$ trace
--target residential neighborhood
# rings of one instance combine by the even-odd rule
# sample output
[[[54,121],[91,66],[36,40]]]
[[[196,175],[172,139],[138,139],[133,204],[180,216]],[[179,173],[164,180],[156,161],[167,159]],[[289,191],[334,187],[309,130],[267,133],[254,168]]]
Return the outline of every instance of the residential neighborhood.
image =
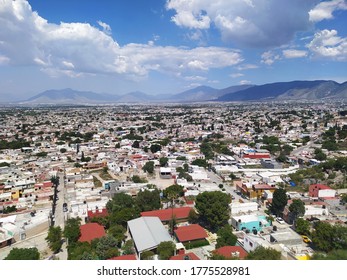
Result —
[[[219,103],[154,105],[84,106],[2,107],[0,114],[0,259],[30,259],[29,255],[36,259],[65,260],[177,260],[260,259],[302,260],[319,259],[345,259],[347,255],[347,121],[345,105],[341,103],[303,102],[287,102]]]

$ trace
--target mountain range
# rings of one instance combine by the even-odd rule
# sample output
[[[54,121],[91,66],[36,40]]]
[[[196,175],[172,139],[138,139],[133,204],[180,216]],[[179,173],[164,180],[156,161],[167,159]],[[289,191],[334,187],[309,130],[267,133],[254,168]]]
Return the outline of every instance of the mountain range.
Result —
[[[89,91],[79,91],[71,89],[53,90],[47,90],[19,103],[24,105],[28,104],[105,104],[128,103],[159,103],[168,102],[172,103],[181,102],[196,102],[217,101],[221,102],[232,101],[242,102],[247,101],[306,100],[337,99],[347,99],[347,82],[342,83],[338,83],[334,81],[319,80],[313,81],[297,81],[272,83],[261,85],[244,85],[232,86],[222,89],[217,89],[206,86],[200,86],[177,94],[167,95],[150,95],[140,91],[132,92],[122,95],[114,95],[103,93],[97,93]]]

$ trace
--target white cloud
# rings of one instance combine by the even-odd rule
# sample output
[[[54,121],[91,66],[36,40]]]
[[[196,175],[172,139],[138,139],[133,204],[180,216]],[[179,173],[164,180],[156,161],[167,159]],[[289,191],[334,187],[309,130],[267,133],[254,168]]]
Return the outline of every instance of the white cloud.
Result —
[[[271,51],[266,51],[268,52],[264,52],[261,56],[261,63],[267,64],[268,65],[272,65],[275,61],[280,59],[280,56],[276,54]]]
[[[255,47],[268,47],[279,46],[289,42],[294,36],[296,32],[307,30],[310,26],[309,16],[308,13],[318,2],[318,0],[259,0],[255,1],[247,0],[220,0],[216,1],[206,0],[168,0],[166,5],[167,9],[176,11],[172,19],[175,24],[181,27],[185,27],[191,29],[207,29],[214,25],[221,33],[223,40],[234,44]]]
[[[252,69],[256,69],[260,67],[254,64],[242,64],[244,65],[240,65],[235,68],[240,71]]]
[[[251,84],[251,81],[247,80],[242,80],[238,83],[241,85],[244,85]]]
[[[326,19],[332,19],[333,17],[333,12],[337,10],[347,10],[347,5],[345,1],[346,0],[333,0],[331,1],[325,1],[320,3],[312,9],[309,12],[309,17],[310,21],[314,22],[318,22],[323,20]]]
[[[242,77],[245,75],[241,73],[233,73],[235,74],[230,74],[231,79],[232,78],[237,78]]]
[[[101,21],[97,21],[98,24],[103,28],[103,32],[104,32],[109,35],[113,32],[112,31],[110,25],[107,24]]]
[[[343,60],[343,61],[347,60],[347,38],[342,38],[336,35],[338,34],[336,30],[326,30],[326,29],[316,33],[313,39],[307,46],[316,56],[321,57],[331,58],[337,60]]]
[[[0,0],[0,51],[1,63],[8,63],[12,65],[37,65],[45,72],[53,76],[62,74],[77,77],[83,74],[93,75],[97,73],[126,75],[131,78],[140,77],[146,77],[150,71],[157,71],[173,75],[178,72],[188,72],[189,75],[193,75],[195,71],[207,71],[213,68],[222,68],[236,65],[243,60],[240,52],[226,48],[214,47],[202,47],[191,49],[168,46],[164,47],[155,45],[153,40],[146,44],[131,44],[120,46],[106,31],[112,31],[108,25],[100,21],[98,23],[103,29],[102,31],[86,23],[64,23],[56,24],[50,23],[32,10],[28,2],[23,0]],[[154,41],[160,37],[154,36]]]
[[[297,58],[306,57],[308,52],[304,50],[289,49],[287,50],[283,50],[282,52],[284,57],[287,58]]]
[[[206,77],[198,76],[187,76],[183,78],[188,81],[204,81],[208,79]]]
[[[11,60],[7,57],[5,56],[1,56],[0,54],[0,65],[5,65],[9,63],[10,61]]]

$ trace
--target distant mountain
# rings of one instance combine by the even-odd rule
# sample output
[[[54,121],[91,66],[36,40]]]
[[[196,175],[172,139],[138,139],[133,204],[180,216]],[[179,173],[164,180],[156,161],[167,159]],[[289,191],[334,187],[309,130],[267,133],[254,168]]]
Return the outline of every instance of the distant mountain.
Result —
[[[176,94],[175,94],[168,99],[170,100],[180,102],[192,102],[205,101],[213,99],[216,99],[217,96],[216,95],[219,91],[220,90],[211,87],[205,86],[198,86],[198,87]]]
[[[156,100],[156,97],[139,91],[134,91],[136,92],[131,92],[124,95],[118,97],[116,101],[118,102],[116,103],[143,103],[152,102]]]
[[[200,86],[177,94],[169,95],[151,95],[138,91],[132,92],[122,95],[113,95],[88,91],[79,91],[68,88],[60,90],[48,90],[34,96],[24,101],[18,102],[20,104],[107,104],[124,103],[179,102],[230,101],[248,101],[281,100],[309,100],[332,99],[347,99],[347,82],[340,84],[334,81],[316,80],[318,81],[297,81],[272,83],[261,85],[245,85],[233,86],[222,89],[217,89],[206,86]]]
[[[48,90],[34,96],[24,101],[19,103],[26,104],[88,104],[92,103],[93,104],[97,104],[109,102],[115,102],[118,97],[113,95],[96,93],[89,91],[78,91],[68,88],[67,89],[57,90]]]
[[[219,101],[238,101],[273,100],[309,100],[328,99],[347,98],[347,83],[341,84],[331,81],[318,80],[316,81],[303,81],[281,82],[254,86],[243,90],[226,94],[216,99]]]

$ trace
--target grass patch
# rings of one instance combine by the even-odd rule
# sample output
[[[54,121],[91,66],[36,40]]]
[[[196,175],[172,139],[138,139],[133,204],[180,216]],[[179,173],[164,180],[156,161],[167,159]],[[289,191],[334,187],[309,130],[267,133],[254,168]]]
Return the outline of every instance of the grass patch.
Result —
[[[100,172],[99,175],[102,179],[106,181],[110,180],[114,180],[113,179],[109,174],[108,172]]]
[[[94,186],[97,188],[102,188],[102,184],[100,180],[98,180],[94,175],[93,178]]]

